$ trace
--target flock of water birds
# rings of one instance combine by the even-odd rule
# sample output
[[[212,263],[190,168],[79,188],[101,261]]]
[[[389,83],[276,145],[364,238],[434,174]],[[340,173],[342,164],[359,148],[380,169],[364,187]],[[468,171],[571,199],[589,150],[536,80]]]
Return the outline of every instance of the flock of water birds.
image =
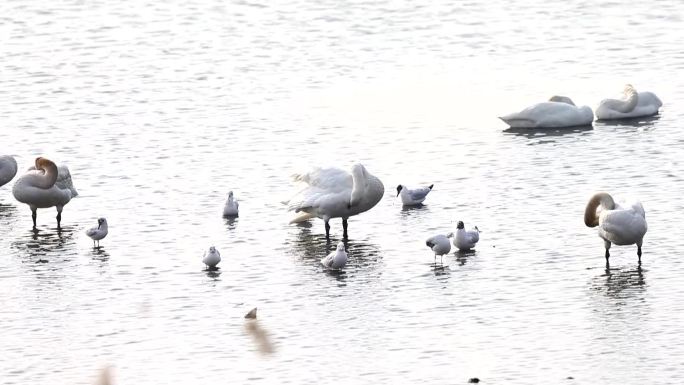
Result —
[[[318,217],[324,221],[326,239],[330,237],[330,219],[342,218],[343,239],[348,239],[348,218],[369,210],[381,200],[385,192],[384,184],[361,164],[355,164],[349,172],[336,168],[316,168],[307,173],[293,175],[294,181],[303,185],[291,198],[283,202],[296,215],[289,223],[298,223]],[[609,262],[609,250],[612,244],[621,245],[636,244],[640,264],[642,242],[647,229],[644,208],[639,201],[618,204],[609,193],[599,192],[590,199],[585,208],[584,221],[587,227],[598,227],[598,234],[604,241],[606,266]],[[64,165],[58,166],[49,159],[38,157],[35,162],[14,184],[12,192],[17,201],[28,205],[31,209],[34,230],[36,226],[37,209],[55,207],[57,211],[57,227],[60,228],[62,210],[78,193],[74,187],[68,167]],[[576,107],[570,98],[555,95],[550,101],[539,103],[520,112],[500,117],[512,127],[541,128],[557,128],[591,124],[593,113],[588,106]],[[640,117],[657,114],[662,102],[652,92],[638,92],[629,84],[624,87],[624,99],[604,99],[596,110],[596,117],[603,120]],[[466,230],[463,222],[459,220],[455,233],[437,234],[427,239],[426,244],[434,254],[434,262],[451,251],[451,243],[460,250],[471,250],[479,242],[480,232],[476,225],[472,230]],[[431,191],[434,185],[412,189],[401,184],[395,189],[404,206],[421,205]],[[344,242],[340,242],[334,251],[321,259],[321,264],[330,269],[339,269],[345,266],[348,258]],[[17,173],[17,162],[11,155],[0,156],[0,188],[12,180]],[[98,218],[96,227],[88,229],[85,234],[93,240],[93,245],[96,249],[109,232],[106,218]],[[210,269],[215,269],[221,260],[219,251],[213,245],[203,254],[202,261]],[[223,212],[224,217],[239,216],[239,204],[230,190]]]

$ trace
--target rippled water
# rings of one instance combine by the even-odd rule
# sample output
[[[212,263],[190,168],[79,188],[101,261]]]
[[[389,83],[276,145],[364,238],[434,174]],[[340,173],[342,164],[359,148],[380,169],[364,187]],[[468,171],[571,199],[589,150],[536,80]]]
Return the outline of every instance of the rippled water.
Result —
[[[55,229],[54,209],[38,211],[38,232],[31,231],[30,211],[11,196],[11,184],[0,188],[0,377],[3,383],[92,383],[98,370],[111,364],[118,384],[205,383],[464,383],[472,376],[492,384],[568,383],[601,384],[683,383],[684,379],[684,265],[678,255],[682,247],[682,149],[684,6],[679,0],[633,3],[605,1],[449,2],[262,2],[54,2],[21,0],[0,3],[0,153],[15,155],[24,170],[39,154],[69,165],[79,196],[64,208],[62,232]],[[280,201],[290,193],[289,174],[314,165],[328,164],[346,168],[359,161],[384,182],[387,195],[372,211],[350,219],[349,262],[342,274],[327,273],[318,262],[341,236],[340,220],[332,220],[333,245],[326,245],[322,221],[291,227]],[[595,123],[592,130],[508,131],[496,117],[559,93],[594,107],[603,98],[617,96],[625,82],[657,93],[664,102],[660,117],[615,123]],[[602,240],[582,223],[583,204],[598,189],[643,200],[649,225],[641,268],[634,247],[613,247],[611,270],[605,270]],[[444,269],[435,269],[424,238],[453,230],[458,219],[484,230],[476,252],[447,255]],[[394,196],[398,184],[435,183],[424,207],[405,211]],[[100,216],[107,216],[111,231],[97,251],[83,232]],[[219,272],[206,272],[200,260],[202,251],[215,244],[224,257]],[[241,202],[241,216],[232,222],[221,218],[222,203],[231,188]],[[257,305],[259,324],[244,324],[243,314]]]

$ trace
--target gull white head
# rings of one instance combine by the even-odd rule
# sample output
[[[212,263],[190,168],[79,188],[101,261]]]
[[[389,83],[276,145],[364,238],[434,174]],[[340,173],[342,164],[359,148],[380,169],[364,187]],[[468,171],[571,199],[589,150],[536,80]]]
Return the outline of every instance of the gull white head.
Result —
[[[339,252],[341,251],[344,252],[345,250],[345,246],[343,242],[339,242],[336,249],[338,253]]]

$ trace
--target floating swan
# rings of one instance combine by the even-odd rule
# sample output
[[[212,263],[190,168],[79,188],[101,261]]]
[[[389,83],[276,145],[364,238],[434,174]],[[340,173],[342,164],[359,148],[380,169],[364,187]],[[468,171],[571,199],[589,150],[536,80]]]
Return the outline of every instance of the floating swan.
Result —
[[[329,219],[341,217],[344,231],[344,238],[348,238],[347,229],[347,222],[348,218],[371,209],[378,203],[384,194],[384,186],[378,178],[369,173],[362,164],[355,164],[350,173],[337,168],[317,168],[308,173],[295,175],[293,180],[305,183],[306,187],[299,192],[291,199],[283,203],[288,205],[290,210],[300,214],[290,221],[290,223],[298,223],[316,217],[321,218],[325,224],[326,238],[329,238]]]
[[[347,254],[345,251],[345,247],[343,242],[339,242],[335,251],[333,251],[321,260],[321,264],[326,267],[332,269],[340,269],[346,264],[347,260]]]
[[[95,243],[97,240],[97,247],[99,247],[99,241],[107,236],[108,232],[108,226],[106,218],[98,218],[98,226],[91,228],[86,231],[86,235],[92,239],[95,248]]]
[[[549,101],[536,104],[521,111],[504,116],[499,118],[513,128],[556,128],[591,125],[594,117],[591,108],[587,106],[577,107],[570,98],[563,96],[553,96]]]
[[[627,84],[624,89],[623,93],[624,97],[620,100],[616,99],[603,99],[596,110],[596,115],[597,119],[602,120],[642,117],[657,114],[659,109],[663,104],[660,100],[653,92],[637,92],[632,85]]]
[[[233,191],[229,191],[227,200],[224,207],[223,212],[223,216],[226,217],[231,217],[238,216],[239,210],[238,211],[239,205],[238,201],[234,199]]]
[[[38,157],[35,161],[35,167],[32,167],[16,181],[13,187],[13,195],[20,202],[28,204],[31,209],[34,228],[36,227],[37,209],[55,206],[57,210],[57,227],[60,228],[62,208],[73,198],[79,195],[73,186],[70,173],[66,166],[57,167],[54,162],[42,157]]]
[[[216,268],[216,267],[221,260],[220,254],[217,249],[213,246],[211,246],[208,251],[204,252],[202,261],[208,268],[212,269]]]
[[[410,189],[400,184],[397,187],[397,196],[401,196],[402,203],[406,206],[414,205],[418,205],[422,203],[426,198],[428,194],[432,189],[434,185],[432,184],[427,187],[412,189]]]
[[[440,257],[440,261],[442,264],[442,256],[449,253],[451,249],[451,243],[448,236],[453,234],[445,235],[439,234],[426,239],[426,245],[434,252],[435,258],[435,264],[436,262],[436,256],[439,255]]]
[[[464,224],[461,220],[457,224],[457,230],[453,240],[453,243],[459,250],[464,251],[474,248],[479,240],[479,230],[476,225],[472,230],[465,230]],[[449,234],[453,236],[453,233]]]
[[[594,227],[598,226],[598,234],[604,241],[606,251],[605,253],[606,263],[607,267],[609,263],[609,250],[612,243],[619,245],[626,245],[637,244],[637,253],[640,264],[642,252],[641,248],[644,236],[647,230],[647,224],[645,218],[645,212],[641,203],[636,201],[628,205],[621,206],[615,203],[613,199],[608,193],[601,192],[595,194],[589,201],[585,209],[584,220],[587,227]]]
[[[6,184],[13,179],[17,172],[17,161],[11,156],[5,155],[0,157],[0,187]]]

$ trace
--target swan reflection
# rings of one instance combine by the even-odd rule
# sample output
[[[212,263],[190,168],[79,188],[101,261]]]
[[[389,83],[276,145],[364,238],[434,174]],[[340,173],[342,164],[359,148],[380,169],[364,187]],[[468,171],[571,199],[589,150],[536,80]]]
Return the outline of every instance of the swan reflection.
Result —
[[[555,143],[552,139],[564,136],[579,135],[584,135],[591,132],[595,128],[591,125],[587,125],[585,126],[579,126],[563,128],[510,128],[503,131],[505,135],[521,136],[530,139],[536,140],[537,141],[531,144],[538,144]]]
[[[624,299],[632,297],[636,297],[642,295],[645,290],[646,286],[644,275],[644,271],[639,263],[637,268],[623,270],[618,268],[610,269],[605,269],[603,275],[597,276],[592,285],[594,290],[603,292],[607,297],[615,299]]]

